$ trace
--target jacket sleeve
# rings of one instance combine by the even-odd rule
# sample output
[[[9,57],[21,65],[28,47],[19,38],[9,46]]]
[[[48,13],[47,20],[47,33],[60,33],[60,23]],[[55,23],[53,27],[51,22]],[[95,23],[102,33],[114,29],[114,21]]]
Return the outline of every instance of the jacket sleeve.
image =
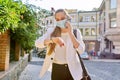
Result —
[[[78,50],[78,51],[81,55],[83,53],[85,49],[85,45],[83,41],[81,33],[79,29],[77,29],[77,41],[78,39],[80,46],[79,44],[78,48],[75,49]]]
[[[52,33],[52,29],[48,29],[46,33],[42,36],[38,38],[35,42],[35,46],[39,48],[43,48],[47,46],[44,45],[44,40],[46,39],[50,39],[50,34]]]

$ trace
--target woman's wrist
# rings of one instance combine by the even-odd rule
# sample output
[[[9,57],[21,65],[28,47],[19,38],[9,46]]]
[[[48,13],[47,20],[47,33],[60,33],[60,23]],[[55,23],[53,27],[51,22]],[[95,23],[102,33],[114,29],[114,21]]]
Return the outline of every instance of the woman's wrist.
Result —
[[[72,33],[74,32],[70,31],[68,32],[70,36],[74,34]]]
[[[52,37],[51,40],[52,43],[57,43],[58,37]]]
[[[51,38],[50,41],[50,43],[54,43],[53,38]]]

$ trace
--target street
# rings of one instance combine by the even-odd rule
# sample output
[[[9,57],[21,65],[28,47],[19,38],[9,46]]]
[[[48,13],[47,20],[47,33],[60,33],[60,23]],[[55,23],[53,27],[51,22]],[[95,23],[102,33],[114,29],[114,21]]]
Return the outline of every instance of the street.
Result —
[[[120,80],[120,67],[119,69],[120,65],[120,62],[109,62],[105,61],[107,62],[101,61],[85,61],[86,66],[92,78],[92,80]]]
[[[85,60],[84,62],[87,68],[92,79],[93,80],[120,80],[120,67],[119,69],[120,65],[120,60]],[[38,75],[39,77],[39,72],[41,69],[41,65],[42,67],[43,61],[44,59],[39,58],[35,57],[33,57],[31,63],[30,61],[28,65],[22,73],[19,79],[20,80],[40,80],[39,78]],[[43,78],[41,80],[50,80],[50,72],[47,72]]]

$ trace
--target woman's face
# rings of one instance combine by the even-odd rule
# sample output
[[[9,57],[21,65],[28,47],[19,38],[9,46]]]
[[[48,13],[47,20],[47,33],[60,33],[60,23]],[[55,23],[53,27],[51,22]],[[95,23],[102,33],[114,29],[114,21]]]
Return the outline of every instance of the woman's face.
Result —
[[[66,19],[66,16],[64,12],[60,12],[56,13],[55,17],[56,21],[58,21]]]
[[[56,21],[58,21],[63,20],[67,18],[64,12],[60,12],[56,13],[55,17]],[[67,29],[65,28],[61,28],[62,32],[67,32]]]

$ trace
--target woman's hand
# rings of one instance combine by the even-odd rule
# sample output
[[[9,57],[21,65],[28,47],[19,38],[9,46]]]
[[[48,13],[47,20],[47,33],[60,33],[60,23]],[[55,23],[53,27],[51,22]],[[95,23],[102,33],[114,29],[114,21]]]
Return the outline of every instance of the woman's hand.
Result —
[[[53,39],[52,37],[53,42],[59,45],[60,45],[60,47],[64,46],[65,44],[62,38],[58,37],[54,37]]]
[[[69,21],[67,21],[65,27],[66,25],[66,28],[69,34],[70,33],[72,32],[72,27]]]
[[[72,41],[74,48],[78,48],[79,44],[79,43],[75,36],[74,36],[72,27],[70,23],[70,22],[67,21],[66,23],[66,27]]]

